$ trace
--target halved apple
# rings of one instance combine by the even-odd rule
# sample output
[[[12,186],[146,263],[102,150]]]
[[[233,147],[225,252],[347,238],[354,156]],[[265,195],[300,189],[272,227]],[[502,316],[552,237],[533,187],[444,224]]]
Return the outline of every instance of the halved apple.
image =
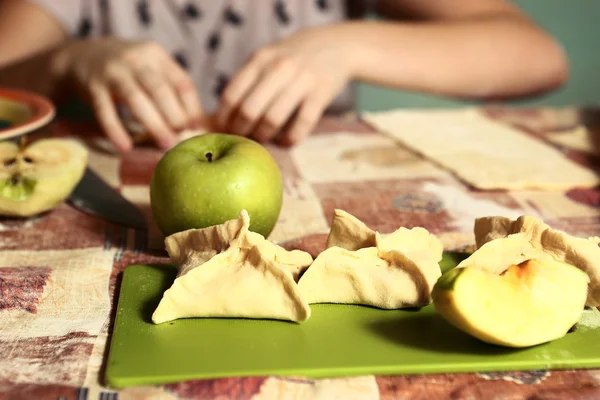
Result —
[[[511,265],[501,274],[496,274],[482,267],[474,266],[453,269],[443,274],[432,289],[432,296],[435,308],[449,322],[463,331],[485,342],[498,345],[517,348],[537,345],[563,337],[580,318],[585,306],[589,278],[587,274],[574,266],[558,261],[547,259],[529,259],[517,265]]]
[[[82,177],[87,164],[88,154],[86,147],[75,140],[64,138],[39,139],[27,146],[23,141],[20,146],[10,141],[0,142],[0,215],[8,216],[29,217],[43,212],[53,208],[68,197]]]

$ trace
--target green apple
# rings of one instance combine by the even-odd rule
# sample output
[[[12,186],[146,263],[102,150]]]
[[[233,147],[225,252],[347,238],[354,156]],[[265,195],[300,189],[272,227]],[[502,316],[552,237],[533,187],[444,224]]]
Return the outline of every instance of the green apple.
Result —
[[[585,272],[571,265],[550,259],[530,259],[518,265],[511,265],[503,274],[496,274],[479,265],[453,269],[444,273],[432,290],[433,303],[437,311],[452,324],[463,331],[487,343],[516,348],[532,346],[561,338],[579,321],[586,303],[589,278]]]
[[[197,229],[220,224],[238,217],[241,210],[246,209],[250,217],[250,225],[249,229],[266,237],[271,233],[278,219],[281,210],[283,198],[283,186],[281,173],[271,154],[260,144],[247,138],[235,135],[218,133],[208,133],[187,139],[166,152],[159,162],[152,176],[150,187],[150,195],[151,207],[155,222],[165,236],[189,229]]]

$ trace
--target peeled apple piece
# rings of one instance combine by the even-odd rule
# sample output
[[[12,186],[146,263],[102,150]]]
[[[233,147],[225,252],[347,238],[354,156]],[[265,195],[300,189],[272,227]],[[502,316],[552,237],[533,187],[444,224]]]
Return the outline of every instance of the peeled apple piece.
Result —
[[[570,264],[586,272],[590,278],[588,293],[587,306],[594,307],[600,306],[600,238],[596,237],[585,238],[572,236],[564,232],[552,228],[539,219],[531,216],[522,216],[513,221],[504,217],[488,217],[476,219],[474,229],[476,244],[478,249],[474,254],[479,253],[486,245],[518,235],[524,236],[523,245],[520,252],[511,254],[504,252],[508,255],[522,259],[547,257]]]
[[[468,334],[485,342],[502,346],[519,348],[533,346],[561,338],[579,321],[585,306],[589,278],[586,273],[571,265],[550,259],[531,259],[516,265],[511,265],[503,273],[498,274],[480,266],[458,267],[444,273],[434,286],[432,293],[433,302],[436,309],[448,322]]]
[[[84,146],[75,140],[63,138],[51,138],[38,140],[26,146],[7,141],[0,142],[0,216],[30,217],[52,209],[67,198],[81,179],[86,168],[88,157],[88,151]]]

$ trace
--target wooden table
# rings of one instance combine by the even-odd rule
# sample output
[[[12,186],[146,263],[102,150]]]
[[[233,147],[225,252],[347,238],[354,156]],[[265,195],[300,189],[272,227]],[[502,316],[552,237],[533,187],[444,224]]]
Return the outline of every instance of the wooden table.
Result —
[[[234,398],[239,399],[294,398],[428,399],[459,398],[495,399],[540,398],[600,398],[600,370],[530,371],[507,373],[482,373],[376,377],[371,376],[328,380],[289,379],[277,377],[235,378],[188,382],[162,386],[125,389],[117,392],[103,386],[103,368],[113,320],[120,274],[129,265],[135,263],[165,263],[169,261],[162,247],[162,238],[152,223],[148,248],[135,248],[136,238],[134,232],[82,213],[65,204],[44,215],[27,220],[0,219],[0,399],[109,399]],[[324,119],[315,134],[297,148],[285,149],[269,146],[285,177],[285,198],[281,218],[270,239],[290,248],[300,248],[316,256],[323,248],[334,208],[341,208],[355,215],[372,228],[385,233],[402,226],[422,226],[439,236],[448,251],[468,249],[473,245],[472,223],[476,213],[491,209],[523,214],[534,208],[553,227],[581,236],[600,235],[600,189],[572,190],[565,192],[480,192],[471,190],[450,174],[383,135],[376,132],[351,115],[346,117]],[[148,197],[148,182],[161,153],[151,147],[139,147],[122,158],[105,150],[96,125],[59,118],[33,136],[79,135],[90,147],[90,166],[141,208],[151,221]],[[584,122],[594,130],[599,113],[593,110],[563,109],[511,109],[494,108],[486,111],[490,117],[516,126],[564,151],[567,156],[593,168],[600,165],[600,157],[595,152],[577,145],[577,140],[561,140],[574,133],[568,130]]]

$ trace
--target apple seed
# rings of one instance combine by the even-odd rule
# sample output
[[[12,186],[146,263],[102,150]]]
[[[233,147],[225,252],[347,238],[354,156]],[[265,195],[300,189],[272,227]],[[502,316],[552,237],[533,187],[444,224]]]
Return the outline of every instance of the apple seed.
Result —
[[[8,184],[14,186],[15,186],[20,183],[20,182],[22,178],[20,174],[18,173],[16,173],[9,178]]]

